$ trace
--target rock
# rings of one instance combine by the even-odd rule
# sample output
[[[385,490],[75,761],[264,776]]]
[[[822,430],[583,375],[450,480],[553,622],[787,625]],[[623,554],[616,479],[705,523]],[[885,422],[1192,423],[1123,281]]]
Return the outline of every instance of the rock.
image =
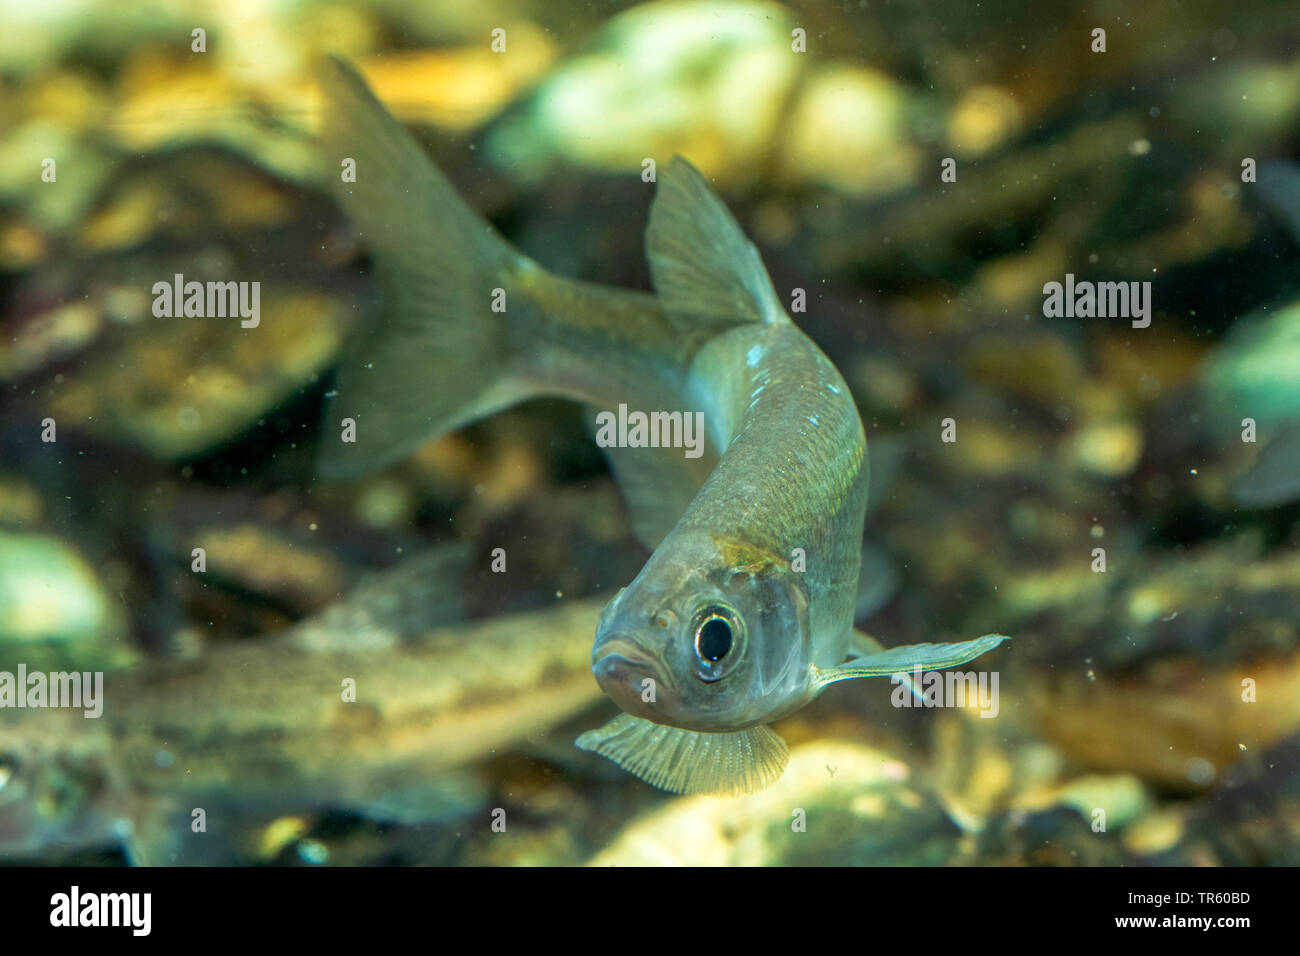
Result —
[[[596,855],[588,865],[942,865],[954,855],[960,831],[947,817],[935,797],[913,780],[907,765],[883,753],[853,743],[826,740],[797,747],[783,776],[766,791],[737,797],[707,796],[682,797],[630,823],[608,848]]]
[[[1107,422],[1087,425],[1074,433],[1064,452],[1068,464],[1104,478],[1119,478],[1129,475],[1138,466],[1144,445],[1142,430],[1132,422]]]
[[[1167,787],[1195,791],[1203,789],[1247,753],[1273,744],[1300,728],[1300,654],[1285,659],[1206,670],[1192,661],[1174,662],[1139,679],[1094,675],[1094,680],[1064,677],[1034,685],[1028,700],[1044,735],[1079,763],[1105,770],[1128,772]],[[1249,689],[1254,699],[1244,699]]]
[[[531,182],[540,179],[559,162],[609,170],[640,171],[645,157],[664,163],[676,152],[690,157],[697,166],[714,173],[755,168],[777,131],[788,94],[804,62],[791,50],[791,19],[784,7],[764,2],[666,3],[633,8],[611,19],[584,51],[561,64],[530,96],[489,131],[486,142],[489,157],[497,166]]]
[[[41,370],[83,350],[97,339],[104,323],[100,310],[88,302],[76,302],[57,307],[14,323],[14,335],[0,341],[0,382],[12,381]]]
[[[974,850],[958,862],[984,866],[1120,866],[1134,863],[1118,834],[1110,832],[1094,832],[1088,822],[1073,808],[1057,806],[1049,809],[1030,812],[1015,810],[998,815],[978,837]]]
[[[863,196],[894,192],[910,185],[916,177],[923,155],[918,145],[908,141],[916,109],[902,84],[875,70],[850,64],[835,64],[818,71],[805,82],[786,126],[788,132],[779,139],[785,176],[796,181],[810,181],[829,186],[848,195]]]
[[[1294,734],[1267,750],[1251,752],[1196,804],[1181,811],[1176,828],[1164,838],[1177,837],[1177,843],[1155,857],[1155,862],[1174,865],[1249,866],[1300,866],[1300,734]]]
[[[55,537],[37,534],[17,534],[0,531],[0,669],[11,670],[21,661],[32,671],[60,666],[107,670],[126,665],[136,656],[124,639],[123,616],[92,568],[74,549]]]
[[[175,461],[201,454],[234,437],[329,366],[342,340],[348,313],[346,302],[313,293],[263,289],[260,325],[243,329],[240,317],[151,319],[133,331],[120,346],[96,355],[54,390],[53,410],[56,421],[138,444],[160,459]]]

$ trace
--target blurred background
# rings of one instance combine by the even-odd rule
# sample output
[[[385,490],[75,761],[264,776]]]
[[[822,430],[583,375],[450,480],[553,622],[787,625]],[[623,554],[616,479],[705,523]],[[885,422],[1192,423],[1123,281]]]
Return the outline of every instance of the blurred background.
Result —
[[[324,51],[350,58],[471,203],[529,255],[564,275],[648,290],[641,236],[655,185],[641,181],[642,161],[683,154],[709,175],[761,252],[782,298],[805,289],[808,312],[793,316],[850,382],[869,436],[873,483],[859,624],[889,645],[1007,633],[1014,639],[979,665],[1000,670],[1000,713],[892,708],[888,681],[841,683],[777,728],[793,747],[792,766],[773,790],[737,800],[671,797],[572,747],[573,736],[613,715],[608,702],[467,761],[485,790],[463,814],[434,822],[384,821],[286,790],[289,816],[250,816],[246,863],[365,863],[1300,864],[1300,172],[1300,15],[1286,2],[1133,5],[688,2],[411,2],[0,0],[0,664],[138,672],[179,660],[203,669],[313,620],[406,555],[467,541],[473,554],[454,579],[455,615],[468,622],[614,593],[644,562],[615,485],[575,406],[537,401],[430,444],[404,462],[357,481],[325,484],[312,475],[323,397],[347,337],[378,299],[363,246],[328,196],[312,139],[319,112],[312,65]],[[173,276],[261,281],[261,321],[155,318],[151,287]],[[1076,279],[1151,282],[1152,322],[1043,316],[1043,283]],[[121,848],[55,840],[9,860],[121,863]],[[486,824],[495,807],[510,814],[508,840]],[[488,571],[495,547],[509,550],[508,574]],[[819,823],[792,833],[792,807]],[[956,420],[957,442],[939,441],[945,418]],[[205,573],[190,570],[193,547],[207,552]],[[44,419],[57,422],[57,443],[41,441]],[[238,774],[224,795],[240,806]]]

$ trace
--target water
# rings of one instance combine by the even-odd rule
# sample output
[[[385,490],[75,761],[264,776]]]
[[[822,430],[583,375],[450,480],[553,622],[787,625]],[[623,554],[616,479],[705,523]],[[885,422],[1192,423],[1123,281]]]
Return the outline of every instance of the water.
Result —
[[[790,864],[1289,864],[1300,862],[1300,566],[1295,499],[1284,485],[1250,496],[1252,464],[1300,419],[1300,352],[1294,331],[1300,215],[1285,163],[1296,161],[1300,82],[1295,20],[1282,4],[1236,3],[1231,14],[1154,9],[1129,25],[1094,24],[1055,5],[984,4],[931,22],[892,8],[744,5],[596,6],[542,3],[314,8],[242,3],[237,14],[129,13],[100,2],[41,21],[11,9],[0,29],[0,509],[0,671],[105,673],[104,719],[48,708],[0,708],[0,860],[123,863],[137,857],[114,823],[138,817],[140,792],[192,796],[168,772],[203,769],[211,840],[189,861],[295,865],[671,862]],[[583,677],[583,630],[568,639],[566,607],[609,600],[647,558],[578,407],[535,401],[433,442],[379,473],[342,483],[318,480],[313,465],[333,369],[382,299],[361,238],[326,194],[313,141],[312,55],[344,51],[473,205],[538,262],[568,276],[648,290],[641,237],[654,188],[647,171],[679,151],[705,170],[760,250],[783,304],[844,374],[866,426],[873,470],[860,626],[887,646],[1006,633],[1011,643],[973,664],[965,707],[946,683],[915,707],[891,681],[845,682],[778,726],[793,756],[778,784],[748,798],[672,797],[571,744],[615,711]],[[249,285],[202,317],[159,304],[177,279]],[[1046,284],[1094,291],[1093,306],[1048,307]],[[498,623],[524,612],[538,646],[519,648]],[[108,766],[130,767],[123,790],[109,785]]]

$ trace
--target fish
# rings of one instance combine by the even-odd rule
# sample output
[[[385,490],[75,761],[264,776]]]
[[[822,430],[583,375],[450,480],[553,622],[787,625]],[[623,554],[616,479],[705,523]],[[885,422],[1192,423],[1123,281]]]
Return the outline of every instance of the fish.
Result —
[[[672,447],[603,447],[628,506],[632,531],[651,553],[641,572],[608,603],[596,627],[590,665],[599,685],[624,713],[575,741],[657,787],[679,793],[739,793],[763,789],[781,774],[789,758],[785,743],[768,725],[798,710],[834,681],[962,664],[999,646],[1006,636],[887,649],[854,629],[869,472],[865,433],[849,388],[835,366],[786,314],[757,251],[703,175],[679,155],[660,167],[645,240],[654,293],[621,289],[557,276],[514,247],[464,201],[420,146],[344,60],[329,59],[322,67],[324,165],[337,198],[369,249],[380,288],[380,311],[362,327],[339,368],[325,412],[325,429],[353,427],[349,440],[321,440],[316,473],[325,480],[355,476],[399,460],[428,440],[528,399],[551,395],[585,404],[590,424],[621,406],[650,413],[704,415],[706,442],[697,458]]]
[[[103,717],[92,720],[70,710],[0,710],[0,858],[113,846],[136,865],[240,862],[240,825],[289,813],[337,809],[388,822],[411,824],[454,820],[482,805],[485,787],[469,767],[489,755],[527,742],[602,700],[589,665],[590,636],[605,602],[604,598],[561,601],[545,609],[441,626],[384,640],[372,617],[347,599],[280,635],[211,649],[195,660],[153,660],[105,679]],[[415,592],[437,598],[437,585],[399,565],[366,588],[359,603],[373,611],[386,580],[395,607],[409,606]],[[353,632],[338,633],[336,623],[370,620],[369,636],[349,647]],[[192,830],[194,810],[204,810],[205,831]]]
[[[1300,378],[1295,371],[1300,358],[1300,304],[1290,300],[1279,308],[1266,307],[1240,319],[1206,358],[1200,374],[1200,384],[1210,423],[1218,435],[1230,435],[1229,444],[1238,446],[1238,429],[1253,420],[1259,432],[1260,451],[1228,486],[1229,498],[1243,509],[1277,508],[1300,499]],[[1290,241],[1300,248],[1300,163],[1276,160],[1258,165],[1258,203],[1278,221]]]

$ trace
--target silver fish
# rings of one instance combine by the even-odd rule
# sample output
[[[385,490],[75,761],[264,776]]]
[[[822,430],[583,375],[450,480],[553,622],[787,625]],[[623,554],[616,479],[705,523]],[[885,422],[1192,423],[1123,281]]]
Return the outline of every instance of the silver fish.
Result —
[[[604,602],[590,598],[483,621],[426,627],[417,623],[427,612],[412,610],[415,594],[450,601],[449,589],[410,574],[432,562],[414,559],[379,576],[355,595],[275,637],[212,649],[194,661],[151,661],[107,679],[103,717],[86,720],[79,709],[0,710],[0,857],[32,857],[51,851],[121,845],[133,863],[229,863],[240,859],[237,835],[245,823],[278,814],[341,808],[384,821],[411,823],[452,819],[479,806],[486,789],[470,765],[566,721],[601,699],[587,664],[588,637]],[[195,807],[205,808],[207,830],[193,833],[189,816]],[[355,699],[344,698],[343,680],[354,681]]]
[[[395,460],[432,437],[536,395],[563,396],[606,411],[617,407],[705,415],[709,451],[695,459],[666,447],[606,447],[611,466],[629,503],[635,533],[654,552],[640,574],[604,609],[592,653],[592,668],[602,688],[626,713],[576,741],[655,785],[677,792],[731,792],[759,790],[780,775],[789,757],[784,742],[766,725],[801,708],[832,681],[962,664],[1005,641],[999,634],[954,644],[924,644],[885,650],[853,629],[868,482],[865,434],[848,387],[832,363],[788,318],[756,250],[700,173],[678,156],[662,169],[645,239],[655,296],[563,279],[514,249],[468,206],[350,67],[332,60],[321,77],[327,104],[322,141],[333,180],[351,158],[356,179],[336,186],[341,202],[372,250],[384,295],[384,313],[362,335],[340,371],[326,421],[331,431],[345,418],[356,422],[355,442],[325,442],[319,466],[324,477],[356,474]]]

